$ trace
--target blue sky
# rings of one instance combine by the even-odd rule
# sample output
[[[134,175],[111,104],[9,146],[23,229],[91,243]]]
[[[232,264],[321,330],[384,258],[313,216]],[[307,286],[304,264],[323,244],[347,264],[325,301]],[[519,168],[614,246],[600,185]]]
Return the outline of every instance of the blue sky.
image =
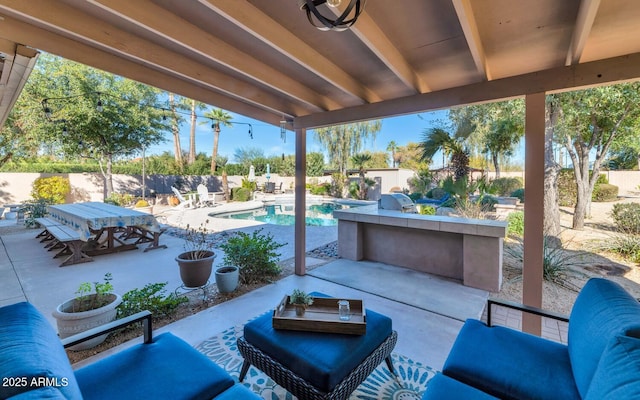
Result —
[[[263,150],[265,156],[270,156],[295,153],[295,139],[293,131],[287,131],[286,143],[281,140],[279,127],[254,120],[232,113],[232,120],[243,123],[251,123],[253,130],[253,139],[250,139],[248,132],[248,125],[242,124],[236,124],[231,127],[222,127],[220,137],[218,154],[229,157],[233,163],[233,153],[240,148],[259,148]],[[365,148],[370,151],[385,151],[389,141],[394,140],[400,147],[410,142],[417,142],[421,139],[423,130],[437,125],[439,121],[447,121],[447,110],[382,119],[382,128],[375,141],[366,144]],[[211,155],[213,144],[213,135],[211,127],[211,121],[204,118],[198,118],[198,124],[196,130],[196,151]],[[162,144],[150,147],[147,154],[158,154],[166,151],[173,152],[173,141],[169,140]],[[189,124],[185,122],[181,128],[181,144],[183,151],[188,151],[189,145]],[[313,133],[309,131],[307,137],[307,152],[322,152],[323,148],[315,141]],[[205,111],[200,111],[197,115],[203,115]]]

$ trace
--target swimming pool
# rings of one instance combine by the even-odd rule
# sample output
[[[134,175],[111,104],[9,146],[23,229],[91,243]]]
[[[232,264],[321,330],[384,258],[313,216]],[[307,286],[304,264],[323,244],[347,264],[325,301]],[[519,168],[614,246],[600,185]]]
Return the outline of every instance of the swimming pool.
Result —
[[[217,218],[225,218],[251,220],[277,225],[294,225],[295,221],[295,209],[293,203],[285,203],[283,204],[266,204],[261,208],[235,213],[216,215]],[[336,226],[338,221],[333,218],[333,210],[345,209],[358,206],[357,204],[341,203],[328,201],[319,203],[307,204],[305,219],[307,226]]]

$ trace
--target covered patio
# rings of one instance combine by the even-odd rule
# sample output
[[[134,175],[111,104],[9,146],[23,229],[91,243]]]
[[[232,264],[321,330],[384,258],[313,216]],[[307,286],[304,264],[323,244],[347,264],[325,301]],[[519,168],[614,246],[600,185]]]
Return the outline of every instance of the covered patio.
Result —
[[[311,25],[296,2],[203,0],[187,2],[156,0],[37,1],[1,0],[0,5],[0,37],[3,41],[3,54],[28,68],[28,61],[19,56],[28,48],[45,51],[272,124],[275,135],[281,126],[296,133],[296,210],[304,209],[306,142],[307,130],[324,126],[401,115],[524,96],[527,102],[525,179],[528,185],[523,303],[537,307],[541,304],[543,179],[544,170],[545,94],[640,78],[640,42],[631,38],[640,36],[640,4],[630,0],[594,0],[519,2],[499,0],[484,2],[461,0],[431,2],[408,0],[401,2],[368,1],[356,24],[344,32],[322,32]],[[296,216],[296,274],[305,275],[305,235],[303,215]],[[11,100],[20,86],[3,86],[2,105]],[[534,319],[526,324],[526,329],[535,333],[541,326]],[[11,70],[3,70],[2,81],[6,81]]]

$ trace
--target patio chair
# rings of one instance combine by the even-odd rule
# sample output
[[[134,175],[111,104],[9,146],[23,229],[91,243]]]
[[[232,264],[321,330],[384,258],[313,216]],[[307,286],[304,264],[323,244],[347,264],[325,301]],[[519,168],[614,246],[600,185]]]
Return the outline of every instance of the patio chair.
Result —
[[[191,199],[185,199],[178,189],[172,186],[171,189],[178,199],[180,203],[175,207],[178,208],[190,208],[194,207],[193,200]]]
[[[197,206],[216,206],[215,199],[215,194],[209,192],[207,187],[203,184],[200,184],[197,186],[198,200]]]

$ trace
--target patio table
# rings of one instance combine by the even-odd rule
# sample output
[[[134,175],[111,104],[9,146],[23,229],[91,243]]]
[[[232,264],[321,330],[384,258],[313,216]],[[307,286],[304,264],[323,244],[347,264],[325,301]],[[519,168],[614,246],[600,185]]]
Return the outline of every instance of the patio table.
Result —
[[[136,243],[152,242],[146,250],[167,247],[159,244],[159,237],[162,231],[157,221],[153,215],[101,202],[85,202],[72,204],[52,205],[47,207],[50,219],[54,220],[79,232],[81,240],[89,243],[90,247],[84,251],[89,255],[97,255],[129,250],[137,248]],[[140,238],[134,243],[126,243],[115,235],[119,231],[135,231]]]

